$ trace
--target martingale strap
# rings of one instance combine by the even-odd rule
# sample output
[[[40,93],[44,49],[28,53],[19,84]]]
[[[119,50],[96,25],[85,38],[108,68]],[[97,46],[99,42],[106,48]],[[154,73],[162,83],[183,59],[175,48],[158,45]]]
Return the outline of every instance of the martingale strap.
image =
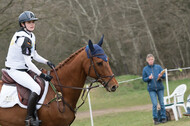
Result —
[[[63,95],[62,97],[63,91],[63,90],[58,76],[56,71],[54,67],[53,66],[54,73],[55,71],[56,78],[58,82],[58,86],[60,87],[61,92],[58,92],[54,85],[50,82],[50,85],[54,92],[56,94],[54,98],[50,100],[47,104],[44,105],[49,106],[49,104],[55,101],[57,102],[57,105],[59,112],[64,113],[65,111],[65,106],[66,104],[68,108],[69,106],[69,108],[72,112],[76,113],[76,111],[69,105],[71,104],[69,104],[65,101]],[[63,106],[63,110],[60,109],[59,101],[60,102],[61,101],[64,107]]]
[[[63,113],[65,110],[65,105],[66,105],[70,108],[71,112],[72,110],[75,114],[79,108],[84,104],[87,98],[87,96],[91,89],[96,88],[102,86],[100,85],[93,86],[92,87],[93,83],[97,82],[97,80],[94,81],[93,80],[88,88],[86,88],[74,87],[61,85],[61,82],[60,84],[56,84],[54,85],[51,81],[49,82],[51,87],[55,94],[56,94],[54,98],[52,98],[47,104],[43,104],[48,107],[49,105],[50,104],[55,101],[57,102],[57,105],[60,112]],[[56,88],[55,87],[55,86],[59,86],[61,88],[68,88],[73,89],[80,90],[84,91],[82,93],[81,100],[82,98],[82,103],[77,107],[75,109],[70,106],[64,99],[62,95],[63,94],[62,92],[58,92]],[[62,102],[64,107],[62,111],[61,111],[59,106],[58,103],[59,102],[61,101]],[[86,92],[86,90],[88,90],[87,93]],[[59,79],[58,77],[57,79]],[[86,95],[84,94],[86,93]]]
[[[57,91],[55,87],[51,82],[52,81],[49,82],[51,87],[56,95],[55,94],[55,98],[51,99],[46,105],[48,105],[53,102],[57,100],[58,101],[60,101],[60,96],[62,96],[62,95],[59,91],[57,94]]]

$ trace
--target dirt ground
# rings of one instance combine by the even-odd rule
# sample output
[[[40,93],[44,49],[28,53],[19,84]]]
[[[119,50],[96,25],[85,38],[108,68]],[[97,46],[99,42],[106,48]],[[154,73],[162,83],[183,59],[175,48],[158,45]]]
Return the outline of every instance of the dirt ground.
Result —
[[[130,107],[118,108],[113,108],[101,110],[93,110],[92,109],[93,117],[104,115],[114,113],[125,112],[138,111],[136,110],[142,111],[140,110],[147,111],[148,111],[152,109],[152,104],[147,104],[149,105],[143,105]],[[85,111],[87,112],[78,112],[76,115],[76,119],[80,119],[79,120],[81,119],[90,118],[90,114],[89,111]]]

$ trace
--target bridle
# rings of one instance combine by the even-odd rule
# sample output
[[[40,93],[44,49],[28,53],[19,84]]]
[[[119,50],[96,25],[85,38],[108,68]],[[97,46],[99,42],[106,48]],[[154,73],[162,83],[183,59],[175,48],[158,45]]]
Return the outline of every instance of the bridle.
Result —
[[[106,88],[111,80],[113,79],[114,75],[115,74],[113,74],[109,76],[102,76],[97,72],[94,62],[93,57],[95,57],[99,55],[105,55],[103,54],[90,55],[92,54],[90,53],[89,52],[90,56],[90,64],[88,72],[88,75],[86,76],[90,76],[90,73],[92,66],[96,75],[97,76],[95,80],[91,81],[90,86],[87,88],[74,87],[70,86],[65,86],[61,84],[58,76],[56,71],[54,67],[52,67],[53,70],[56,76],[56,81],[57,79],[58,84],[54,84],[54,86],[50,81],[50,86],[51,86],[56,95],[51,101],[44,105],[49,106],[49,104],[56,100],[57,101],[57,105],[58,109],[61,113],[64,113],[65,111],[65,105],[74,113],[76,113],[79,108],[84,104],[87,98],[87,96],[90,90],[94,88],[100,87],[102,85],[97,85],[93,86],[92,87],[93,83],[97,82],[101,82],[104,87]],[[67,103],[62,95],[63,93],[63,89],[61,88],[67,88],[79,90],[82,90],[83,92],[81,96],[82,102],[79,106],[74,109],[72,107],[69,103]],[[60,109],[60,107],[59,102],[61,101],[64,107],[63,106],[63,110]],[[58,86],[60,88],[60,92],[58,92],[55,87],[56,86]],[[106,83],[103,79],[103,78],[110,78]],[[87,94],[86,91],[86,89],[87,90]],[[85,94],[86,93],[86,96]]]
[[[103,54],[99,54],[91,55],[90,51],[89,50],[90,60],[90,64],[88,72],[88,75],[86,76],[90,76],[91,67],[93,67],[95,73],[97,78],[96,79],[94,82],[102,82],[102,85],[106,88],[107,87],[109,82],[113,79],[114,75],[115,74],[113,74],[109,76],[101,76],[97,71],[95,67],[94,61],[93,58],[94,57],[102,55],[105,55]],[[110,78],[106,83],[103,79],[103,78]]]

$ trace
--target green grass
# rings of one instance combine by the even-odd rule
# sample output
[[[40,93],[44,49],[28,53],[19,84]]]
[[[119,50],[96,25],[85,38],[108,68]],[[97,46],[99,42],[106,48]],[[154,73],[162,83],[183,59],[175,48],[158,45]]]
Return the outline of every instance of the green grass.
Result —
[[[92,108],[94,110],[113,108],[129,107],[142,105],[151,104],[150,98],[147,89],[147,84],[145,83],[140,79],[138,80],[127,83],[123,83],[119,85],[119,87],[116,92],[112,93],[108,92],[103,88],[94,89],[90,92]],[[153,124],[152,119],[152,112],[150,111],[133,111],[135,112],[115,113],[94,118],[94,125],[97,126],[128,126],[150,126]],[[187,85],[187,90],[185,94],[185,102],[187,98],[187,97],[190,93],[190,79],[183,79],[181,80],[169,81],[169,85],[170,93],[171,94],[175,88],[179,85],[183,83]],[[170,121],[170,122],[166,124],[162,124],[160,125],[167,126],[181,125],[186,126],[190,124],[190,118],[183,117],[180,121]],[[86,119],[78,120],[76,119],[72,126],[89,126],[90,124],[90,119]],[[139,77],[140,76],[125,75],[124,76],[116,77],[117,81],[119,82]],[[77,111],[79,112],[84,111],[88,111],[89,110],[88,105],[88,101],[86,101],[86,103]],[[165,96],[167,95],[166,90],[166,85],[165,88]],[[164,84],[165,86],[165,81]],[[80,104],[80,99],[79,102]]]
[[[152,118],[151,111],[133,111],[135,112],[119,113],[115,113],[94,118],[94,126],[154,126]],[[159,126],[189,126],[190,124],[190,118],[186,117],[184,117],[178,121],[170,121],[164,124],[160,124]],[[84,119],[82,120],[77,120],[71,125],[74,126],[91,126],[91,124],[90,119]]]

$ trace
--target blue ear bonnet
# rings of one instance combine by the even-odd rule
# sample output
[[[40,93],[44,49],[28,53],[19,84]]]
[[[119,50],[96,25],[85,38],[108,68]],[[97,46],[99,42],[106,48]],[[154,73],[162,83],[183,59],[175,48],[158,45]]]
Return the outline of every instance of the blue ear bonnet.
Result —
[[[88,45],[87,45],[85,50],[87,54],[88,58],[90,58],[90,56],[89,52],[91,52],[91,55],[93,57],[97,57],[102,59],[103,60],[107,62],[108,60],[107,56],[104,51],[99,45],[95,44],[93,44],[94,50],[92,53],[90,50]],[[99,54],[103,54],[104,55],[99,55]]]

